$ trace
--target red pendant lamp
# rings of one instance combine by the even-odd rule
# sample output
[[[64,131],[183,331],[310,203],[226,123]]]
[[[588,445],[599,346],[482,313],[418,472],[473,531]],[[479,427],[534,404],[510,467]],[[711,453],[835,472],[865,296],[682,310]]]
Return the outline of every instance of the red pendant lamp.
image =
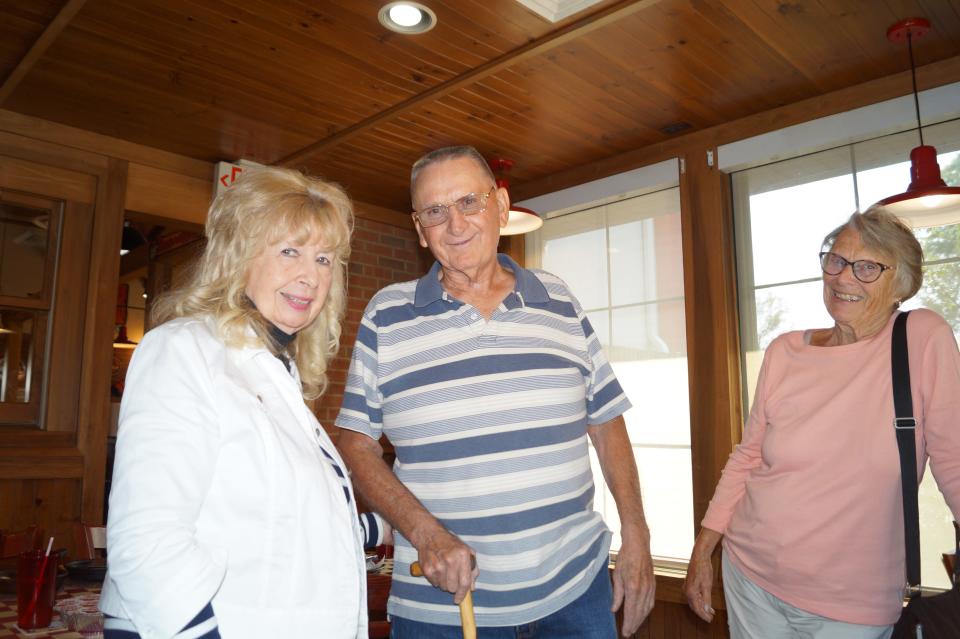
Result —
[[[913,92],[920,144],[911,151],[911,181],[905,192],[882,199],[878,203],[916,228],[946,225],[960,222],[960,186],[947,186],[941,176],[936,149],[932,146],[924,144],[920,116],[918,94],[912,45],[913,39],[922,37],[931,29],[929,21],[923,18],[909,18],[896,23],[887,30],[887,38],[894,43],[907,42],[910,58]]]
[[[535,212],[527,208],[514,205],[511,198],[511,202],[507,226],[500,229],[500,235],[515,235],[530,232],[540,228],[543,223],[542,218]],[[496,187],[506,189],[509,195],[508,181],[505,176],[515,165],[513,160],[501,158],[491,159],[489,164],[496,178]]]

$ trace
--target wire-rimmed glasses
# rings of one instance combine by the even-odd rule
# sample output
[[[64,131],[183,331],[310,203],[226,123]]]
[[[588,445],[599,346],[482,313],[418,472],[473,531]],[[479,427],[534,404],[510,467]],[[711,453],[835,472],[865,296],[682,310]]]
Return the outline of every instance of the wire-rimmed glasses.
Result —
[[[455,207],[463,215],[471,215],[485,211],[489,197],[497,187],[495,186],[484,194],[469,193],[447,204],[437,203],[413,213],[421,227],[425,228],[439,225],[444,223],[449,219],[451,207]]]
[[[895,268],[870,260],[860,260],[850,261],[840,255],[830,252],[821,252],[819,254],[822,271],[829,275],[839,275],[847,265],[850,265],[854,276],[863,283],[871,283],[877,280],[885,270],[889,270]]]

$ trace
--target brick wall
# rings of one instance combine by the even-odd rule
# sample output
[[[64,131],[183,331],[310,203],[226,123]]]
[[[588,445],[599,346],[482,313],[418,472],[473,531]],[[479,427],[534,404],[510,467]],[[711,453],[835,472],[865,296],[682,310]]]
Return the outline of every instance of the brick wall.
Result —
[[[348,273],[348,304],[342,333],[340,350],[329,370],[330,385],[325,395],[317,401],[314,410],[321,424],[336,438],[336,430],[333,425],[342,400],[344,384],[359,323],[363,311],[373,294],[388,284],[415,279],[423,275],[432,262],[432,258],[426,250],[419,247],[416,233],[412,227],[402,228],[358,217],[356,221]]]

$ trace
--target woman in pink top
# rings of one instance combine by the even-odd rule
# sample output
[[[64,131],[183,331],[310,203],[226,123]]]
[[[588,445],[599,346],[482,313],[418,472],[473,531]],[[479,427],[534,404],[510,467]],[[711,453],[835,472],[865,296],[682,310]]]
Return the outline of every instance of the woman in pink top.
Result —
[[[825,238],[822,259],[824,304],[835,323],[833,327],[786,333],[773,340],[765,354],[752,409],[740,443],[728,460],[692,552],[685,589],[690,608],[703,619],[711,621],[712,553],[723,539],[723,584],[732,638],[887,638],[901,610],[905,568],[899,457],[894,433],[890,349],[892,328],[900,303],[915,295],[922,283],[922,249],[910,229],[886,211],[877,208],[855,215]],[[928,461],[955,519],[960,517],[960,354],[951,328],[938,314],[923,309],[912,312],[907,327],[919,474]]]

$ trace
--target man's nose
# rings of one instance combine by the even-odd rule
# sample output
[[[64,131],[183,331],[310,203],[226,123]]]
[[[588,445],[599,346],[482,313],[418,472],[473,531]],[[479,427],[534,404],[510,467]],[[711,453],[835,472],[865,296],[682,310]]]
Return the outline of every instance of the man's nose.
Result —
[[[447,226],[448,232],[457,235],[461,233],[466,229],[468,224],[466,219],[466,215],[459,211],[456,206],[451,206],[448,210],[448,217]]]

